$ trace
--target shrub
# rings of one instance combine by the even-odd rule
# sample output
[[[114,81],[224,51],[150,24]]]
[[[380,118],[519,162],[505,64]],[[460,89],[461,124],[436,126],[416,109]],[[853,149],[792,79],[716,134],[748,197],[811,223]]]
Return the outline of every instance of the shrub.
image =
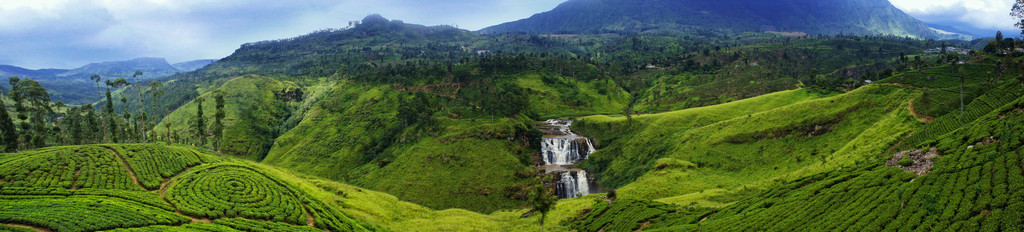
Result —
[[[903,167],[908,167],[914,165],[915,161],[909,158],[905,157],[904,158],[898,161],[898,165],[902,166]]]

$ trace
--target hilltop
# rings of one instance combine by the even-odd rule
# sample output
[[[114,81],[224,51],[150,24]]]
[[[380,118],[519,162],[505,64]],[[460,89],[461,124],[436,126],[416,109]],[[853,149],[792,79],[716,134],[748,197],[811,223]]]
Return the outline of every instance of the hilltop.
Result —
[[[626,3],[621,1],[603,0],[570,0],[550,11],[537,14],[529,18],[485,28],[479,31],[486,34],[514,32],[541,33],[628,33],[682,31],[691,32],[705,30],[737,33],[757,31],[770,31],[800,33],[808,35],[834,35],[838,34],[903,36],[925,39],[970,39],[970,36],[942,32],[931,28],[922,22],[904,13],[890,4],[887,0],[843,0],[826,2],[810,0],[735,0],[713,1],[689,0],[648,0]]]
[[[145,81],[153,80],[182,72],[192,71],[214,62],[210,60],[201,60],[181,63],[172,65],[162,58],[138,58],[130,60],[94,63],[73,69],[46,69],[32,70],[14,66],[4,65],[0,66],[0,75],[7,76],[17,76],[23,79],[30,78],[37,81],[49,91],[53,100],[77,105],[98,102],[95,83],[89,78],[94,74],[110,80],[121,78],[131,79],[136,71],[142,71],[144,75],[139,78]],[[11,85],[4,80],[0,85],[9,89]]]

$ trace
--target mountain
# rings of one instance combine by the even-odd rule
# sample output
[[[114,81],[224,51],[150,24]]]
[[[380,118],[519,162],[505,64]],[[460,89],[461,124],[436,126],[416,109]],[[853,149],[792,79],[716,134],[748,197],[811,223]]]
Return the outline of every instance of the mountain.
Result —
[[[178,63],[172,64],[173,67],[182,72],[188,72],[197,70],[202,68],[217,61],[216,59],[202,59],[200,60],[196,60]]]
[[[0,76],[15,76],[32,78],[35,77],[44,77],[53,76],[69,71],[65,69],[46,69],[32,70],[20,67],[8,65],[0,65]]]
[[[134,75],[136,71],[143,71],[142,79],[152,79],[172,75],[181,71],[172,66],[163,58],[137,58],[126,61],[118,61],[95,63],[89,64],[79,68],[73,69],[64,73],[58,74],[59,77],[72,77],[77,78],[86,77],[96,74],[106,77],[130,77]]]
[[[485,28],[479,32],[486,34],[513,32],[544,33],[586,33],[619,32],[632,33],[671,30],[689,31],[699,29],[738,32],[764,31],[801,32],[812,35],[821,34],[843,34],[907,36],[917,38],[953,38],[957,36],[940,33],[891,5],[887,0],[838,0],[830,1],[808,0],[720,0],[716,1],[694,0],[641,0],[627,3],[622,1],[606,0],[570,0],[547,12],[537,14],[529,18]]]
[[[23,79],[29,78],[37,81],[48,90],[52,101],[61,101],[65,103],[74,105],[92,103],[98,100],[95,84],[90,78],[94,74],[99,75],[105,79],[125,78],[129,79],[138,71],[142,71],[144,75],[140,77],[140,81],[160,78],[183,72],[171,65],[164,58],[139,58],[125,61],[114,61],[88,64],[78,68],[69,70],[65,69],[46,69],[32,70],[10,65],[0,65],[0,76],[17,76]],[[201,65],[205,62],[213,62],[209,60],[199,60],[178,64],[185,68],[191,68]],[[10,88],[8,81],[3,81],[0,85],[4,88]]]

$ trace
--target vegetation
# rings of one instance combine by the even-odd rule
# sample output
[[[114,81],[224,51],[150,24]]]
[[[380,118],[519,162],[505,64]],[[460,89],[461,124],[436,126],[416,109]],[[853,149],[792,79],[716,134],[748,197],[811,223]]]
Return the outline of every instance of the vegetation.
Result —
[[[104,93],[99,74],[93,80],[101,101],[74,107],[51,102],[47,90],[30,78],[13,78],[4,103],[13,107],[0,113],[0,133],[6,153],[0,155],[0,230],[30,226],[62,231],[379,231],[598,231],[869,230],[874,229],[1019,230],[1022,209],[1017,202],[1022,123],[1021,53],[1012,52],[1018,40],[989,43],[991,51],[961,52],[944,48],[969,46],[968,42],[919,40],[886,36],[818,35],[691,30],[620,34],[537,35],[523,34],[482,35],[447,26],[426,27],[370,16],[352,29],[322,31],[291,39],[245,44],[234,54],[203,69],[149,82],[110,77]],[[552,196],[548,175],[538,168],[541,137],[536,121],[555,118],[574,120],[571,130],[592,140],[599,150],[574,167],[586,170],[606,192],[559,200]],[[928,154],[896,155],[903,150]]]
[[[194,151],[189,148],[150,144],[135,145],[101,145],[54,147],[12,154],[0,154],[0,200],[0,222],[39,227],[60,231],[94,231],[129,227],[164,226],[180,226],[201,218],[214,219],[214,223],[245,231],[304,231],[328,229],[334,231],[359,231],[376,229],[355,220],[321,201],[295,188],[293,184],[268,174],[259,167]],[[186,224],[184,228],[197,229]]]

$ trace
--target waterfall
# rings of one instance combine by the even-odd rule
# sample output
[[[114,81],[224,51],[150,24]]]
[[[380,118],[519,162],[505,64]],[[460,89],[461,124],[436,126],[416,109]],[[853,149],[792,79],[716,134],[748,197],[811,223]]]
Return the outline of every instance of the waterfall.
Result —
[[[573,197],[588,195],[590,191],[589,182],[586,171],[579,170],[575,171],[562,172],[560,175],[560,180],[557,182],[556,189],[559,198],[575,198]]]
[[[589,154],[595,152],[596,150],[589,138],[578,136],[569,129],[571,125],[572,121],[551,120],[544,121],[549,125],[545,130],[549,136],[543,138],[542,145],[542,158],[545,165],[569,165],[586,159]]]
[[[573,133],[570,129],[573,121],[552,119],[546,121],[539,128],[544,132],[545,136],[542,141],[541,154],[541,158],[544,163],[544,170],[550,173],[558,173],[558,180],[555,184],[557,194],[559,198],[572,198],[590,194],[590,184],[586,171],[573,168],[570,166],[587,159],[589,154],[593,153],[597,150],[590,139]]]
[[[595,151],[589,139],[575,136],[566,137],[543,138],[542,148],[543,160],[546,165],[569,165],[585,159],[587,155]]]

